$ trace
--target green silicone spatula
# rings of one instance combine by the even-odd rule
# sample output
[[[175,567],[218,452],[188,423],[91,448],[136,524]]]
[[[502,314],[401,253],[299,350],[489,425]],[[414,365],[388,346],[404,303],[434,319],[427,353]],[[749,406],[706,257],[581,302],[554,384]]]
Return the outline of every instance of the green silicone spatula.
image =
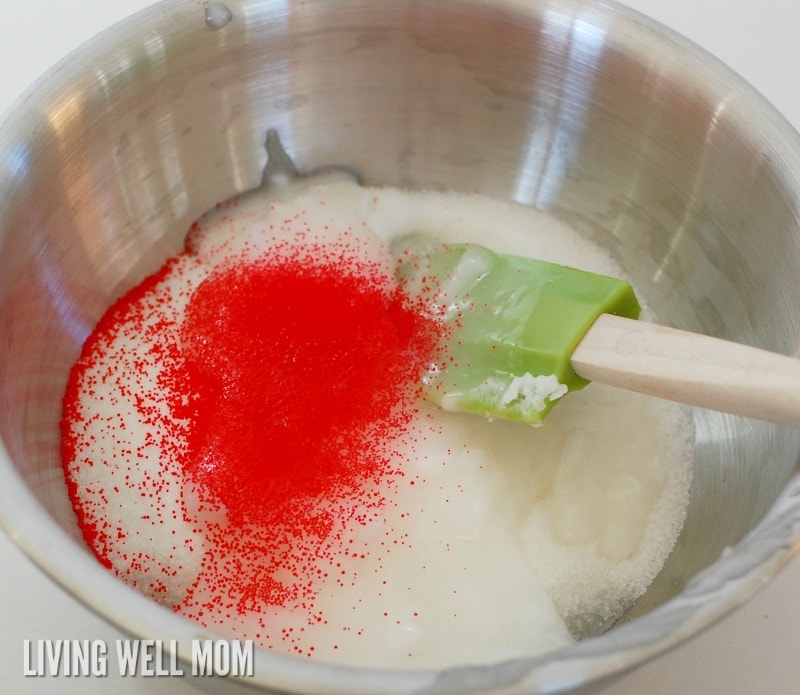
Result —
[[[474,244],[444,246],[423,235],[412,235],[395,242],[399,279],[428,300],[430,308],[449,329],[438,360],[425,378],[427,398],[447,409],[539,424],[559,398],[594,381],[693,405],[800,427],[800,360],[763,350],[636,320],[641,309],[630,286],[624,281],[540,261],[499,254]],[[286,153],[275,130],[268,131],[266,142],[268,159],[260,188],[277,190],[301,176]],[[358,176],[343,167],[329,167],[319,171],[338,172],[357,182]]]
[[[400,239],[394,246],[399,278],[410,290],[426,298],[430,310],[448,327],[439,358],[425,378],[428,399],[446,409],[539,424],[558,400],[591,380],[709,409],[800,426],[800,360],[751,347],[637,320],[641,308],[628,282],[537,260],[499,254],[476,244],[443,245],[420,235]]]

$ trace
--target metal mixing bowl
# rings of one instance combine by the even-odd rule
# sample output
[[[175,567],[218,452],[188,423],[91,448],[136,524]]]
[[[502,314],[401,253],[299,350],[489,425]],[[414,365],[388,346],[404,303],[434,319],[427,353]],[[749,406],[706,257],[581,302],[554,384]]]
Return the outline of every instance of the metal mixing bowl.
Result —
[[[110,302],[178,248],[189,223],[211,204],[257,184],[264,164],[263,135],[275,127],[301,170],[336,163],[358,170],[366,183],[481,191],[547,210],[612,250],[663,322],[796,355],[800,330],[800,137],[739,77],[672,32],[608,0],[230,0],[231,21],[194,0],[168,0],[107,31],[33,87],[0,125],[0,427],[4,450],[0,459],[0,521],[11,537],[57,582],[130,636],[178,639],[181,654],[205,631],[151,602],[110,576],[84,546],[66,493],[58,453],[60,405],[66,376],[85,336]],[[435,673],[350,670],[259,652],[249,686],[275,691],[342,693],[554,692],[595,685],[686,639],[745,600],[777,571],[800,541],[800,434],[795,430],[708,412],[697,412],[697,466],[685,529],[665,568],[641,601],[609,632],[544,657]],[[213,681],[217,689],[236,689],[235,681]]]

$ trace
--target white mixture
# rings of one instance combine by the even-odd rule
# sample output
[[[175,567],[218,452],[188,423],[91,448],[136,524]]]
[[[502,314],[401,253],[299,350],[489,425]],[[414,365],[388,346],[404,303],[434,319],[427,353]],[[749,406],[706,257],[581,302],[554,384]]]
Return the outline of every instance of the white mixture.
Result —
[[[444,412],[423,404],[395,453],[404,474],[400,480],[381,483],[387,503],[381,515],[345,524],[337,541],[346,552],[321,558],[308,570],[316,576],[313,612],[298,605],[271,606],[255,603],[249,615],[231,615],[227,609],[199,611],[199,596],[181,604],[202,563],[205,521],[224,523],[224,511],[209,509],[199,492],[188,490],[158,442],[160,434],[137,416],[136,399],[159,393],[159,363],[148,362],[143,376],[120,380],[83,399],[80,418],[98,423],[78,438],[75,462],[67,467],[84,506],[107,520],[108,528],[126,529],[125,542],[110,556],[116,572],[142,590],[206,624],[237,636],[254,638],[268,648],[341,664],[419,668],[491,661],[545,652],[610,627],[641,594],[659,571],[681,529],[688,500],[693,452],[692,418],[680,406],[594,384],[564,397],[540,428]],[[550,217],[527,208],[476,196],[361,188],[351,183],[337,183],[283,195],[271,203],[258,193],[205,217],[191,242],[197,253],[171,286],[176,312],[216,261],[238,254],[258,255],[271,244],[299,237],[354,239],[367,257],[390,263],[381,243],[416,230],[455,242],[478,242],[496,251],[534,257],[613,276],[624,275],[606,254]],[[108,354],[126,354],[132,347],[173,338],[157,334],[122,337]],[[154,481],[158,493],[145,499],[138,492],[147,481]],[[96,387],[107,364],[90,371],[88,379]],[[161,401],[159,417],[170,418]],[[80,465],[89,459],[104,465]]]

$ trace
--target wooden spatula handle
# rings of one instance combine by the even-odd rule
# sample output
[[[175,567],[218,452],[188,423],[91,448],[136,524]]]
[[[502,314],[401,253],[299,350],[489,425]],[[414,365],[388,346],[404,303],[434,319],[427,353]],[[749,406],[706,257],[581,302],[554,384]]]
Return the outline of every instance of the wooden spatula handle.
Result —
[[[800,427],[800,359],[689,332],[610,315],[604,313],[595,322],[573,353],[571,363],[577,374],[587,379],[691,405]]]

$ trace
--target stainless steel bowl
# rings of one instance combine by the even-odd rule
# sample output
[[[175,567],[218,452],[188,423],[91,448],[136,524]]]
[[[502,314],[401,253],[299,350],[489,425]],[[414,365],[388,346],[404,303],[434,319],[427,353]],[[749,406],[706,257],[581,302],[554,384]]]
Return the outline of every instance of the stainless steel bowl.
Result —
[[[231,22],[195,1],[167,0],[101,35],[32,88],[0,125],[0,427],[4,449],[0,462],[0,521],[11,537],[49,576],[130,636],[176,638],[184,655],[203,630],[128,589],[98,565],[82,542],[66,493],[58,455],[60,404],[65,380],[83,339],[109,303],[177,248],[187,227],[210,204],[258,184],[265,157],[262,145],[267,128],[276,128],[301,170],[334,163],[357,169],[368,183],[484,192],[547,210],[608,247],[626,267],[663,322],[796,355],[800,330],[800,137],[739,77],[674,33],[608,0],[230,0]],[[546,657],[439,672],[389,672],[335,668],[259,652],[248,686],[279,692],[344,693],[556,692],[598,684],[683,641],[744,601],[783,565],[800,538],[800,432],[710,412],[699,412],[696,470],[688,518],[677,547],[652,587],[616,628]],[[236,689],[236,681],[215,681],[215,688]]]

